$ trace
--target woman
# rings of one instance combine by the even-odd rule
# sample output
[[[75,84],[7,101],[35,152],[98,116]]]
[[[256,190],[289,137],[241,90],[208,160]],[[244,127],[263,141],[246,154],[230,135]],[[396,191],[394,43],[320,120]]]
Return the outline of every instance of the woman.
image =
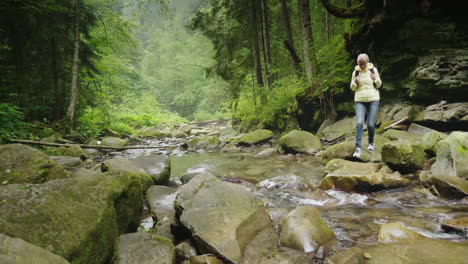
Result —
[[[368,143],[368,151],[374,151],[374,145],[375,123],[379,104],[380,97],[378,89],[383,85],[377,70],[372,63],[369,63],[369,58],[367,54],[360,54],[357,58],[357,65],[352,75],[351,85],[350,87],[355,93],[354,99],[355,103],[356,121],[356,131],[355,152],[353,153],[353,157],[360,157],[361,151],[361,146],[365,114],[367,113]]]

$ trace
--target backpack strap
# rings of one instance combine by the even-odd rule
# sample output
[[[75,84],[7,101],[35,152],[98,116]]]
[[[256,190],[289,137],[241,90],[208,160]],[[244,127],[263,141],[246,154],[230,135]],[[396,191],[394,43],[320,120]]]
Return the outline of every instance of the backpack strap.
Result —
[[[371,68],[370,71],[373,75],[374,73],[375,75],[374,68]]]
[[[359,71],[357,69],[355,72],[355,78],[358,77],[359,73]]]

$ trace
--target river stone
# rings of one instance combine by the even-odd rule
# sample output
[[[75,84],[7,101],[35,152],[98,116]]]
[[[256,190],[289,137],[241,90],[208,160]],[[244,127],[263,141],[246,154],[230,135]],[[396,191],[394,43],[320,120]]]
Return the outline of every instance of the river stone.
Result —
[[[204,149],[209,150],[213,150],[217,148],[221,145],[221,142],[217,137],[213,136],[204,136],[200,137],[197,137],[190,140],[187,143],[190,149],[195,150]]]
[[[363,192],[376,191],[386,189],[401,187],[408,184],[409,180],[402,178],[399,172],[394,172],[387,166],[381,164],[377,165],[370,163],[345,162],[337,160],[333,160],[328,163],[325,170],[329,171],[319,184],[319,188],[325,190],[336,188],[348,192],[352,191]]]
[[[89,156],[88,154],[84,152],[82,148],[78,146],[73,146],[69,147],[61,147],[57,148],[55,152],[57,156],[65,156],[78,157],[82,159],[83,160],[85,160],[89,158]]]
[[[135,173],[143,173],[145,172],[141,169],[131,160],[118,157],[120,158],[115,158],[106,160],[101,164],[101,168],[102,172],[113,171],[123,171]]]
[[[237,143],[239,145],[248,146],[263,143],[269,141],[273,136],[273,132],[263,129],[260,129],[253,131],[246,134],[239,139]]]
[[[208,254],[204,255],[200,255],[191,257],[190,259],[183,262],[181,263],[184,264],[223,264],[223,262],[217,258],[218,257],[211,255]]]
[[[468,180],[468,132],[453,131],[447,138],[440,141],[437,145],[437,153],[436,162],[432,165],[431,172],[432,176],[454,176],[463,178]]]
[[[7,144],[5,145],[0,145],[0,184],[29,183],[42,183],[51,180],[70,177],[70,174],[62,167],[55,162],[42,152],[36,149],[20,144]]]
[[[377,117],[377,123],[381,123],[381,127],[386,127],[386,126],[403,119],[407,117],[412,121],[416,115],[424,109],[419,109],[419,107],[409,103],[394,103],[392,104],[386,104],[381,106],[378,112]]]
[[[169,239],[144,232],[139,232],[135,233],[131,233],[122,235],[119,238],[119,244],[115,262],[117,264],[132,264],[136,263],[141,264],[175,264],[175,247]]]
[[[387,241],[392,243],[377,243],[377,244],[360,248],[357,247],[346,250],[337,255],[328,258],[324,263],[329,264],[367,263],[372,264],[392,264],[396,263],[403,264],[423,264],[427,263],[436,264],[455,263],[460,264],[465,263],[468,258],[468,242],[454,242],[445,240],[433,239],[427,238],[396,224],[391,224],[381,228],[379,235],[379,240]]]
[[[144,172],[150,175],[154,179],[155,184],[162,185],[166,185],[168,184],[171,172],[171,163],[170,159],[167,155],[157,154],[149,154],[151,155],[141,156],[137,157],[131,160],[136,166]]]
[[[242,151],[241,147],[239,147],[234,143],[228,143],[219,151],[222,153],[237,153]]]
[[[171,137],[176,138],[183,138],[187,137],[187,134],[184,132],[179,130],[175,130],[171,132]]]
[[[468,216],[461,216],[453,219],[444,220],[441,225],[443,230],[447,232],[454,232],[466,237],[468,236]]]
[[[433,185],[437,186],[437,190],[442,196],[453,199],[461,199],[468,196],[468,181],[461,178],[455,176],[437,175],[431,175],[430,173],[422,172],[420,175],[420,180],[425,186],[430,187]]]
[[[192,257],[197,255],[197,250],[195,246],[192,242],[192,241],[188,239],[178,244],[175,249],[176,253],[176,258],[177,262],[179,262],[190,259]]]
[[[444,101],[440,102],[440,103],[427,107],[423,115],[423,120],[426,122],[430,121],[435,122],[442,122],[446,123],[449,122],[453,122],[468,121],[468,103],[466,102],[462,103],[458,103],[448,104]]]
[[[156,138],[160,139],[162,138],[169,137],[171,132],[170,129],[168,129],[162,130],[155,127],[144,127],[135,131],[136,134],[141,137]]]
[[[34,245],[27,242],[22,239],[10,237],[0,233],[0,263],[5,264],[69,264],[69,262],[62,257],[58,255],[52,253],[44,249]]]
[[[114,137],[104,137],[102,140],[102,145],[106,146],[117,147],[123,147],[128,145],[128,142],[125,140],[120,138]]]
[[[336,236],[320,216],[320,212],[315,208],[310,206],[300,206],[289,213],[281,227],[281,235],[280,237],[281,245],[299,250],[302,250],[307,253],[316,253],[322,246],[325,255],[337,241]]]
[[[171,226],[176,226],[177,222],[175,216],[174,202],[175,200],[177,189],[165,186],[153,186],[148,189],[147,194],[148,203],[150,208],[151,215],[156,218],[155,233],[157,235],[169,238],[171,241],[175,241],[175,238],[171,231]]]
[[[0,187],[0,233],[19,238],[48,250],[65,258],[72,263],[105,263],[111,258],[114,246],[119,232],[128,232],[137,228],[143,209],[143,197],[145,182],[151,181],[151,177],[144,178],[143,174],[121,173],[106,173],[97,178],[93,176],[54,180],[40,185],[26,184],[13,184]]]
[[[423,135],[422,141],[423,147],[425,152],[430,155],[434,155],[437,151],[437,146],[438,142],[447,137],[447,135],[437,131],[430,131]]]
[[[279,140],[279,144],[283,150],[289,153],[302,153],[312,155],[319,151],[322,147],[321,143],[319,138],[308,132],[296,130],[293,130],[282,136]]]
[[[423,167],[425,160],[425,153],[421,142],[414,142],[406,141],[400,142],[398,141],[386,142],[382,147],[381,155],[384,162],[394,169],[401,171],[403,173],[413,172]]]
[[[356,126],[355,121],[356,123],[356,118],[347,118],[338,121],[331,125],[324,128],[321,133],[320,138],[325,141],[332,142],[341,138],[343,138],[351,134],[355,131]]]
[[[415,123],[411,123],[411,124],[408,129],[408,132],[412,134],[421,135],[423,135],[429,132],[436,131],[432,129]]]
[[[352,155],[355,150],[355,138],[349,138],[345,141],[331,146],[321,153],[322,163],[326,163],[331,160],[337,158],[343,159],[346,158],[352,159],[351,158],[359,160],[366,162],[378,162],[382,160],[381,153],[381,148],[384,143],[391,141],[385,137],[378,135],[374,135],[374,151],[368,151],[364,144],[364,143],[369,141],[367,136],[362,137],[363,146],[361,149],[361,156],[358,158],[353,158]]]
[[[381,135],[393,141],[421,141],[423,135],[413,134],[406,131],[391,129],[388,130]]]
[[[261,151],[255,155],[255,158],[265,158],[272,157],[279,154],[277,149],[275,148],[268,148]]]
[[[181,223],[190,230],[201,253],[212,253],[232,263],[264,263],[263,260],[279,253],[277,236],[266,213],[259,200],[243,186],[221,181],[208,172],[198,175],[186,184],[179,188],[179,192],[175,204]]]
[[[50,156],[49,158],[61,166],[68,171],[72,171],[72,172],[78,169],[82,166],[83,162],[80,157],[62,156]]]

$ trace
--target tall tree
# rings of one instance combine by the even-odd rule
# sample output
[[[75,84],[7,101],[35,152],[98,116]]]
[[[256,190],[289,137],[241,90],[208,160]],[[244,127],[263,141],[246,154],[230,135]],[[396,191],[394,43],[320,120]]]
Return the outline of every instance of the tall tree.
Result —
[[[250,0],[250,9],[251,29],[250,27],[251,35],[252,51],[254,60],[256,77],[257,85],[263,87],[264,85],[262,69],[260,49],[258,31],[258,9],[257,0]]]
[[[298,0],[298,7],[299,23],[302,47],[302,56],[307,78],[310,83],[313,77],[315,77],[317,73],[317,61],[316,57],[314,44],[313,40],[311,19],[310,12],[309,0]]]
[[[288,4],[288,0],[281,0],[281,19],[286,35],[286,39],[283,40],[283,44],[288,52],[289,52],[291,58],[293,62],[294,68],[299,72],[301,71],[301,67],[300,65],[301,61],[298,55],[297,54],[294,44],[293,36],[291,28],[290,11]]]
[[[271,59],[270,36],[270,25],[268,15],[268,7],[267,0],[261,0],[260,5],[261,5],[262,35],[263,53],[264,57],[265,73],[268,86],[271,87],[272,83],[272,77],[270,73],[271,63]]]
[[[72,70],[71,90],[70,99],[70,103],[68,109],[68,116],[70,120],[70,130],[73,130],[75,121],[75,117],[77,101],[78,91],[78,79],[79,63],[80,41],[81,41],[80,36],[80,22],[81,0],[75,0],[75,18],[74,41],[74,48]]]

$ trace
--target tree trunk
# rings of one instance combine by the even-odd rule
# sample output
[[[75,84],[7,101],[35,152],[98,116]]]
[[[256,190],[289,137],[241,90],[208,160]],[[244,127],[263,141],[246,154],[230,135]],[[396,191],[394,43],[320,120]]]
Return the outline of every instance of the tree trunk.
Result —
[[[69,108],[68,109],[68,116],[70,120],[70,131],[72,131],[74,127],[76,107],[77,102],[78,90],[78,81],[79,61],[80,39],[80,0],[75,0],[75,16],[74,49],[72,71],[71,92]]]
[[[331,4],[331,0],[320,0],[323,5],[328,12],[334,16],[342,18],[352,18],[362,16],[365,14],[366,10],[366,6],[367,0],[366,0],[359,4],[355,6],[347,8],[338,6],[332,3]]]
[[[310,13],[309,0],[298,0],[298,6],[299,22],[301,37],[303,61],[308,81],[311,82],[312,78],[316,76],[317,68],[317,63],[315,51],[312,34],[312,27]]]
[[[261,57],[260,50],[258,34],[258,29],[257,24],[258,26],[257,9],[256,0],[250,0],[250,5],[251,31],[252,51],[254,58],[255,69],[257,85],[263,88],[264,84],[262,73]]]
[[[60,81],[59,72],[60,72],[58,64],[58,51],[55,37],[51,37],[51,65],[53,81],[54,95],[53,118],[55,121],[62,119],[64,114],[63,112],[64,104],[64,100],[61,89],[60,85]]]
[[[271,87],[272,83],[272,77],[270,74],[269,68],[271,67],[271,62],[270,41],[270,29],[268,17],[268,7],[267,0],[261,0],[260,5],[261,3],[262,25],[262,38],[264,59],[265,69],[265,73],[267,81],[268,86]]]
[[[289,53],[293,62],[294,68],[299,72],[301,71],[301,67],[300,65],[301,61],[298,55],[297,54],[294,44],[290,20],[290,12],[288,6],[287,0],[281,0],[282,14],[282,19],[281,19],[285,30],[287,39],[284,40],[283,43],[286,49]]]

